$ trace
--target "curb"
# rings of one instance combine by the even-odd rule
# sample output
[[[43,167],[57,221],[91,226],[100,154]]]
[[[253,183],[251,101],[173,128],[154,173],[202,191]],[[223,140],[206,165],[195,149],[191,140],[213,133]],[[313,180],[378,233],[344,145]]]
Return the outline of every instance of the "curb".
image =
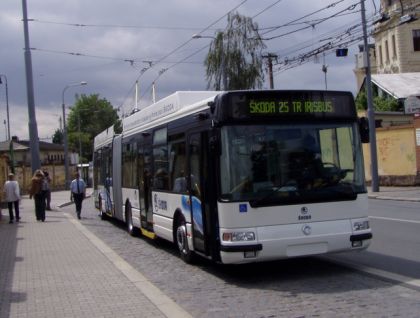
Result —
[[[372,199],[385,200],[405,201],[414,202],[420,202],[420,198],[416,198],[398,197],[393,197],[381,195],[371,194],[370,195],[369,193],[368,198]]]

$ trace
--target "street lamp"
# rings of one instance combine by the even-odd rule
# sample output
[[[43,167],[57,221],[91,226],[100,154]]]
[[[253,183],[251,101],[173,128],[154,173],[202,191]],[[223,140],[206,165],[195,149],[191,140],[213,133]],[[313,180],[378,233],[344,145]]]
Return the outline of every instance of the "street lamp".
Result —
[[[10,140],[10,128],[9,111],[8,94],[8,86],[7,79],[6,75],[0,74],[0,84],[2,84],[2,82],[1,78],[3,77],[5,80],[6,99],[7,119],[7,134],[6,136],[7,140]]]
[[[223,34],[224,33],[220,32],[219,33],[222,39],[222,43],[221,62],[222,73],[223,89],[226,90],[227,90],[227,79],[225,67],[225,55],[223,41]],[[210,36],[205,36],[198,34],[193,34],[192,39],[210,38],[211,39],[216,40],[216,37]]]
[[[66,122],[65,109],[65,105],[64,94],[67,89],[71,87],[87,85],[87,82],[83,81],[79,83],[68,84],[70,85],[65,86],[62,92],[62,102],[63,122],[63,129],[64,149],[64,153],[65,173],[65,189],[68,190],[69,182],[69,178],[68,165],[69,167],[68,158],[68,150],[67,131]]]

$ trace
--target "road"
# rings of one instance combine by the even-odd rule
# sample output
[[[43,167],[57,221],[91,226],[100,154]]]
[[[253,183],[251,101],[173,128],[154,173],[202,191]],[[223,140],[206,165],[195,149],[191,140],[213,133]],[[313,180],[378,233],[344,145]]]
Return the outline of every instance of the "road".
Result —
[[[369,200],[369,212],[371,219],[371,225],[374,237],[371,245],[368,250],[361,253],[355,253],[347,255],[340,255],[337,259],[353,262],[356,264],[367,266],[417,279],[420,279],[420,203],[416,202],[395,201],[387,200]]]
[[[101,221],[90,199],[84,203],[84,210],[81,221],[84,226],[109,246],[162,291],[195,317],[340,317],[352,317],[356,316],[379,317],[399,316],[404,317],[417,317],[420,310],[420,291],[337,264],[326,259],[313,257],[266,263],[235,266],[220,266],[201,259],[195,266],[182,263],[173,245],[161,240],[156,242],[143,238],[134,238],[129,236],[121,223],[114,221]],[[387,250],[386,244],[379,243],[387,234],[390,222],[392,229],[396,227],[391,221],[374,218],[372,224],[378,243],[372,244],[372,250],[358,255],[360,259],[365,258],[364,253],[383,253],[383,249]],[[372,214],[379,217],[392,217],[386,211],[392,211],[394,202],[381,203],[374,201],[371,206]],[[395,209],[402,213],[399,217],[410,217],[410,209],[397,205]],[[408,237],[400,246],[408,246],[412,233],[404,230],[403,224],[396,223]],[[72,207],[67,207],[63,210],[74,213]],[[417,262],[411,255],[406,261]],[[394,249],[399,249],[398,245],[388,244]],[[416,206],[412,204],[413,214]],[[400,258],[405,256],[398,254]]]

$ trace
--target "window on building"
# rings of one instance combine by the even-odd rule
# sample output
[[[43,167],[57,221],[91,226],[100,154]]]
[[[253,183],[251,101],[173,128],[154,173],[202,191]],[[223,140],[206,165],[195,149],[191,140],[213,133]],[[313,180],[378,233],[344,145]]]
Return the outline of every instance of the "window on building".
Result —
[[[397,57],[396,40],[395,35],[392,35],[392,50],[393,56],[392,54],[393,59],[396,59]]]
[[[420,51],[420,29],[417,29],[412,31],[413,33],[413,39],[414,51]]]
[[[389,63],[390,62],[389,53],[389,47],[387,39],[385,42],[385,51],[386,63]]]
[[[382,47],[380,44],[378,48],[379,54],[379,61],[380,65],[383,65],[383,60]]]

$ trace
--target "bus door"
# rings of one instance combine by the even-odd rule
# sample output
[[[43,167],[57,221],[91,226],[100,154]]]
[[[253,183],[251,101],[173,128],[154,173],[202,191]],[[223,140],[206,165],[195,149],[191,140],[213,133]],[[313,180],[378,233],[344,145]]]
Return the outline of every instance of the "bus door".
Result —
[[[153,222],[152,195],[152,147],[149,140],[145,137],[145,143],[138,147],[139,165],[139,199],[141,212],[140,215],[140,219],[142,228],[152,232],[153,228]]]
[[[207,254],[207,249],[205,237],[206,237],[206,219],[209,219],[206,217],[205,190],[205,181],[208,174],[207,169],[208,166],[207,161],[208,156],[207,153],[207,147],[204,146],[206,132],[201,133],[194,133],[189,136],[188,143],[188,149],[189,157],[188,161],[189,167],[188,183],[189,189],[193,238],[194,250]]]

